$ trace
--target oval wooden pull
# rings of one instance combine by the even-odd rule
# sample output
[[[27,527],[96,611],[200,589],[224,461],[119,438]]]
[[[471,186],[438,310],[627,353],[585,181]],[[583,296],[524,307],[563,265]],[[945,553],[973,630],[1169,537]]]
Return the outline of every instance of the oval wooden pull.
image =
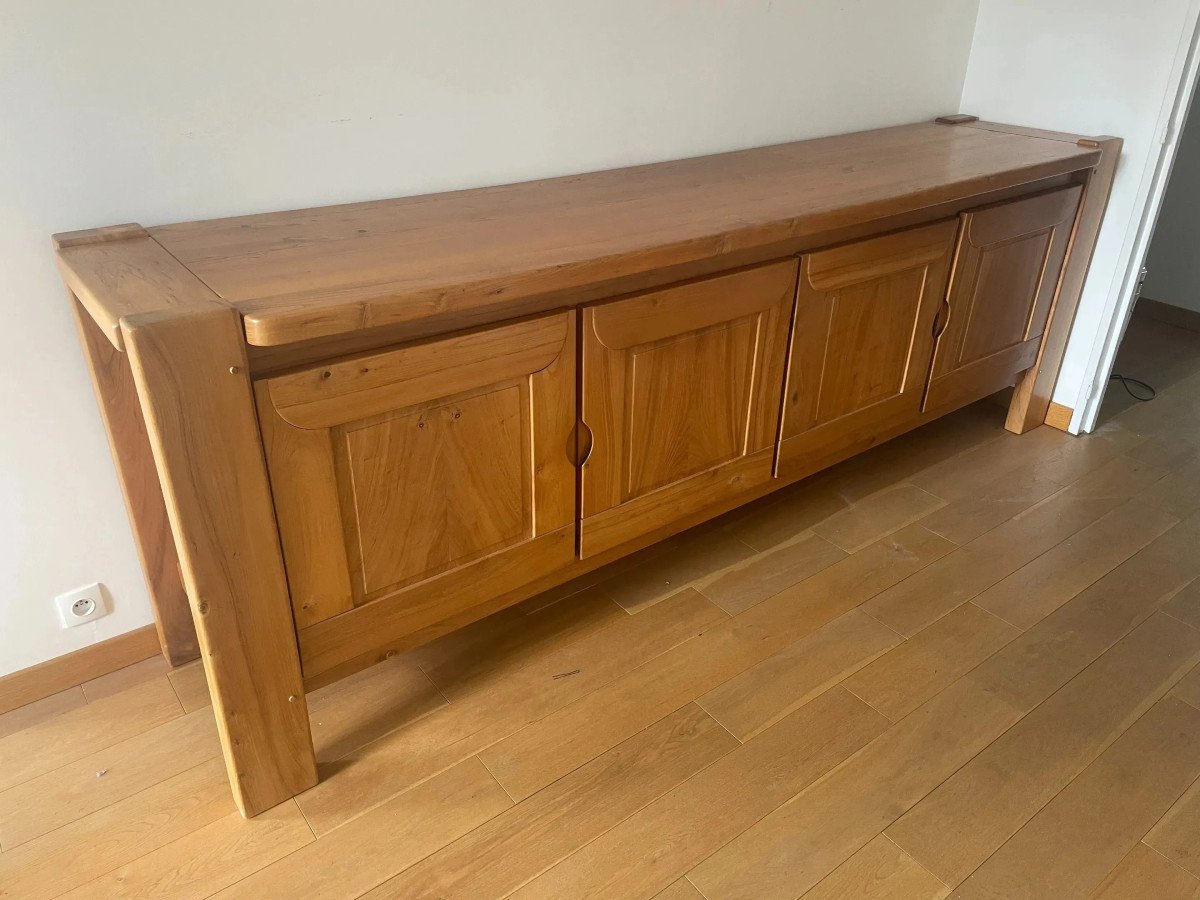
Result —
[[[951,310],[948,296],[943,297],[941,307],[938,314],[935,319],[934,325],[933,336],[935,340],[941,337],[947,327],[950,320]]]
[[[577,424],[576,433],[575,464],[581,467],[586,464],[592,453],[594,440],[593,432],[586,423],[581,420]]]

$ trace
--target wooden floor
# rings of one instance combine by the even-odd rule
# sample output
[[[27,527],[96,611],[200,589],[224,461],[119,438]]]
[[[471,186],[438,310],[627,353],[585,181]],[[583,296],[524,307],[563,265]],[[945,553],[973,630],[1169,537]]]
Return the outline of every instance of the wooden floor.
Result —
[[[1200,335],[1169,335],[1193,353],[1133,352],[1157,345],[1153,330],[1135,330],[1121,363],[1161,388],[1158,400],[1132,406],[1116,395],[1097,434],[1079,440],[1044,427],[1018,439],[1001,431],[1002,409],[982,403],[605,573],[602,581],[541,597],[310,696],[322,780],[318,787],[250,822],[239,818],[230,799],[202,674],[149,661],[0,717],[0,895],[7,897],[219,897],[683,898],[1200,897]]]

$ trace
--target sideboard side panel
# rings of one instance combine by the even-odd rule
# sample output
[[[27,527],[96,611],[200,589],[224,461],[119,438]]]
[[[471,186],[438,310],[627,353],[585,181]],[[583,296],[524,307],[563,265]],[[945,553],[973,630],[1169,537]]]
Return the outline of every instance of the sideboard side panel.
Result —
[[[159,481],[128,358],[116,349],[72,292],[68,292],[81,342],[110,446],[155,615],[155,624],[164,655],[172,666],[178,666],[199,657],[199,646]]]
[[[229,776],[239,808],[250,817],[316,784],[317,777],[293,623],[250,384],[239,318],[233,310],[211,307],[206,311],[123,322],[123,331],[193,611]]]

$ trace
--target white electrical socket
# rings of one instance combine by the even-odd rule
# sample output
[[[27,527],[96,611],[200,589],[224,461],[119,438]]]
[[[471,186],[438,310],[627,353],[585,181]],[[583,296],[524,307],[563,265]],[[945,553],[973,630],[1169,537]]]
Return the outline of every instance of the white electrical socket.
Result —
[[[54,601],[62,627],[69,628],[93,621],[108,614],[110,611],[105,591],[99,583],[93,583],[57,596]]]

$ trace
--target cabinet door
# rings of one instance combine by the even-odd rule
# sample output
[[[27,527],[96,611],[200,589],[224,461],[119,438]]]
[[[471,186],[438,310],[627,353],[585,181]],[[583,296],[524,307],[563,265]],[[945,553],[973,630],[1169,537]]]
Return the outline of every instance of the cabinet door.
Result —
[[[591,433],[592,447],[582,469],[581,555],[586,557],[725,509],[771,477],[789,315],[794,296],[796,261],[787,260],[590,307],[583,312],[582,359],[582,417]]]
[[[802,259],[784,399],[778,474],[789,479],[803,477],[887,437],[918,418],[932,354],[934,323],[945,294],[957,223],[956,219],[809,254]]]
[[[572,457],[576,410],[574,315],[565,312],[336,362],[258,382],[257,389],[264,444],[306,677],[314,675],[387,641],[393,641],[502,596],[571,562],[574,556],[576,468]]]
[[[1013,385],[1018,374],[1034,366],[1055,296],[1081,193],[1078,185],[1015,201],[999,204],[963,214],[954,273],[946,313],[942,317],[925,409],[937,412],[949,410]]]

